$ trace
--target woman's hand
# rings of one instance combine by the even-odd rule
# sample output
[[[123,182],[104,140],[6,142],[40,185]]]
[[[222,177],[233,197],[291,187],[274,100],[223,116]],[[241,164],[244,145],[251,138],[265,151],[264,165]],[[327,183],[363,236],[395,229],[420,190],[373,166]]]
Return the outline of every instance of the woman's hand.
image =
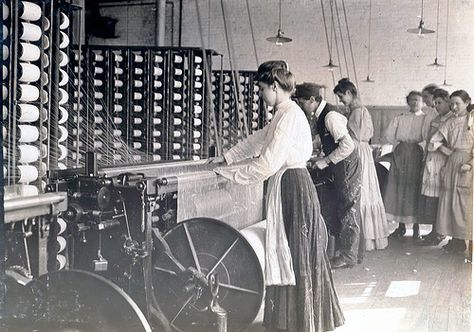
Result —
[[[225,158],[222,156],[216,156],[218,157],[213,157],[208,159],[207,162],[209,164],[220,164],[226,162]]]
[[[472,168],[473,167],[469,164],[465,164],[461,165],[460,171],[463,173],[470,171]]]

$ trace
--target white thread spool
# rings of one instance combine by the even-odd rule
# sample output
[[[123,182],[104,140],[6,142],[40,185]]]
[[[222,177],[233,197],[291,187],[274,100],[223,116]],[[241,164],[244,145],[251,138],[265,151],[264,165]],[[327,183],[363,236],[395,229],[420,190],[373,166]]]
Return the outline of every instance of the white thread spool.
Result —
[[[175,55],[174,58],[174,62],[177,63],[182,63],[183,61],[183,57],[179,55]]]
[[[143,124],[142,123],[143,120],[140,118],[133,118],[133,123],[137,125]]]
[[[161,76],[163,74],[163,70],[159,67],[154,67],[154,72],[153,70],[154,76]]]
[[[201,114],[202,112],[202,107],[199,105],[194,105],[194,114]]]
[[[94,67],[94,74],[102,74],[104,71],[102,67]]]
[[[62,30],[64,30],[68,28],[70,24],[70,21],[68,17],[65,13],[61,13],[61,22],[59,28]]]
[[[39,137],[41,141],[45,141],[48,137],[48,131],[46,127],[45,126],[41,126],[39,130],[40,135]]]
[[[46,158],[48,155],[48,149],[47,145],[42,143],[41,145],[40,143],[40,157],[42,158]]]
[[[66,66],[69,62],[69,58],[66,53],[65,53],[62,51],[60,51],[60,64],[59,62],[60,67],[62,67]],[[83,71],[82,67],[81,69],[81,73]]]
[[[103,106],[100,104],[94,104],[94,110],[97,111],[101,111],[103,110]]]
[[[6,86],[2,84],[2,99],[5,100],[8,98],[8,90]]]
[[[143,99],[143,95],[142,94],[138,92],[134,92],[133,95],[133,99],[136,100],[141,100]]]
[[[124,84],[122,80],[116,80],[118,79],[114,80],[114,86],[117,87],[123,87]]]
[[[177,80],[174,80],[174,88],[181,88],[182,86],[182,82]]]
[[[173,100],[178,101],[180,101],[182,99],[182,95],[178,93],[173,93]]]
[[[69,98],[69,96],[66,90],[62,89],[63,88],[58,88],[60,96],[61,96],[59,101],[59,105],[63,105],[67,103]]]
[[[160,155],[155,155],[157,154],[153,155],[153,161],[161,161],[162,159]]]
[[[163,84],[162,83],[161,81],[155,81],[157,80],[153,81],[153,84],[154,88],[161,88]]]
[[[60,106],[59,107],[60,115],[60,119],[58,120],[58,124],[64,124],[68,119],[68,113],[66,109],[64,107]]]
[[[201,132],[199,131],[193,131],[193,138],[200,138],[201,136]]]
[[[62,69],[59,69],[60,75],[60,80],[58,84],[60,87],[64,86],[69,82],[69,78],[67,72]]]
[[[124,72],[122,68],[118,67],[114,67],[114,73],[117,75],[122,75]]]
[[[38,81],[41,75],[40,74],[40,69],[39,67],[29,63],[25,63],[21,62],[18,71],[19,80],[23,82],[29,83]]]
[[[59,160],[64,160],[67,156],[67,149],[64,145],[58,144],[59,151],[59,155],[58,160],[61,161]]]
[[[143,69],[141,68],[135,68],[134,71],[135,74],[138,75],[142,75],[143,73]]]
[[[158,105],[154,105],[153,107],[153,111],[156,113],[158,113],[162,112],[162,107]]]
[[[62,125],[58,125],[59,133],[60,135],[58,139],[58,142],[63,142],[67,139],[68,135],[67,129],[63,126]]]
[[[95,129],[94,131],[94,135],[99,136],[104,134],[103,130],[99,129]],[[82,133],[82,130],[81,131]]]
[[[123,109],[122,105],[119,105],[115,104],[114,107],[114,112],[121,112]]]
[[[201,145],[197,143],[193,143],[193,148],[194,150],[198,150],[201,149]]]
[[[198,81],[195,81],[195,88],[202,88],[202,82]]]
[[[19,17],[24,20],[29,21],[36,21],[40,19],[42,14],[41,7],[38,5],[31,2],[23,1],[21,1],[18,6],[19,12]]]
[[[154,142],[153,144],[153,148],[154,150],[158,150],[161,149],[162,145],[160,143]]]
[[[200,94],[196,94],[198,93],[194,94],[194,100],[197,101],[202,101],[202,95]]]
[[[40,152],[38,148],[35,146],[24,144],[20,144],[22,145],[18,145],[19,154],[19,158],[18,162],[21,163],[32,163],[38,160],[40,156]]]
[[[183,136],[182,135],[181,131],[180,131],[177,130],[173,131],[173,137],[177,137],[176,138]]]
[[[58,164],[57,164],[59,169],[62,170],[63,170],[67,169],[66,165],[64,163],[60,162],[58,162]]]
[[[140,149],[142,146],[142,144],[138,142],[133,142],[133,148],[136,149]]]
[[[41,43],[44,50],[46,50],[50,47],[50,43],[49,38],[45,35],[43,35],[41,39],[42,39],[42,42]]]
[[[134,80],[134,87],[140,88],[143,87],[143,82],[138,80]]]
[[[199,118],[193,118],[193,122],[194,126],[200,126],[202,124],[202,120]]]
[[[174,73],[179,76],[183,74],[183,71],[181,69],[177,68],[175,68]]]
[[[9,55],[9,50],[8,46],[4,44],[3,46],[2,44],[2,54],[3,52],[2,57],[5,62],[8,59]]]
[[[43,16],[41,20],[42,26],[44,31],[48,31],[50,28],[50,23],[49,19]]]
[[[49,77],[47,73],[45,72],[41,72],[41,76],[40,80],[42,85],[44,86],[48,84],[49,82]]]
[[[46,176],[47,172],[47,167],[46,163],[42,162],[39,163],[38,171],[38,175],[39,177],[43,177]]]
[[[123,56],[119,54],[114,54],[114,60],[117,62],[122,62],[123,60]]]
[[[132,133],[133,137],[141,137],[142,135],[142,131],[137,129],[134,129]]]
[[[4,65],[2,65],[2,75],[4,81],[8,76],[8,68]]]
[[[175,105],[173,108],[173,112],[176,114],[182,113],[182,107],[178,105]]]
[[[40,40],[42,36],[42,32],[41,28],[37,25],[29,23],[23,22],[21,22],[19,26],[19,30],[20,38],[21,39],[25,41],[34,42]]]
[[[5,141],[7,134],[8,133],[6,128],[3,126],[2,125],[3,139]]]
[[[62,255],[57,255],[56,258],[56,266],[57,270],[62,270],[66,265],[66,257]]]
[[[57,220],[58,228],[57,235],[59,235],[65,232],[67,228],[67,224],[63,218],[58,217]]]
[[[36,86],[25,84],[19,84],[18,91],[18,98],[20,101],[29,102],[35,101],[39,99],[39,90]]]
[[[182,120],[178,118],[174,118],[173,120],[173,124],[176,126],[177,125],[182,125]]]
[[[99,149],[103,147],[103,143],[99,141],[94,141],[94,149]]]
[[[94,86],[101,86],[103,85],[103,81],[98,79],[94,79]]]
[[[175,160],[180,160],[181,158],[181,156],[177,155],[172,155],[172,159]]]
[[[161,55],[155,55],[154,60],[154,61],[158,63],[162,63],[164,59],[163,58]]]
[[[104,96],[102,92],[98,91],[95,91],[94,94],[94,98],[97,99],[103,99]]]
[[[201,69],[197,68],[196,68],[194,72],[195,76],[202,76],[203,73]]]
[[[123,94],[119,92],[115,92],[114,94],[114,98],[117,99],[121,99],[123,98]]]
[[[162,100],[162,94],[157,92],[155,92],[154,95],[154,100],[158,100],[156,101]]]
[[[251,122],[252,129],[257,129],[258,127],[258,123],[254,121]]]
[[[94,119],[94,123],[97,124],[102,124],[104,122],[103,118],[99,116],[95,116]]]
[[[160,125],[162,122],[160,118],[153,118],[153,125]]]
[[[139,113],[137,112],[142,112],[142,110],[143,110],[141,105],[133,105],[133,111]]]
[[[48,67],[50,63],[49,58],[47,54],[48,53],[44,53],[42,56],[42,60],[44,68]]]
[[[18,174],[17,178],[17,182],[24,184],[27,184],[32,182],[38,179],[38,171],[36,167],[31,165],[17,165],[17,174]]]
[[[173,143],[173,149],[176,150],[182,149],[180,148],[182,147],[181,144],[177,143]]]
[[[198,56],[195,56],[194,58],[194,62],[197,63],[202,63],[202,57]]]
[[[6,105],[2,105],[2,119],[5,120],[8,118],[8,107],[7,109]]]
[[[94,61],[99,62],[104,61],[104,57],[102,54],[98,53],[95,53],[94,51]]]
[[[8,38],[9,32],[8,27],[5,25],[3,25],[3,38],[4,40]]]
[[[117,149],[122,147],[122,143],[118,142],[114,142],[113,145],[113,147]]]
[[[144,60],[143,56],[139,54],[134,54],[134,62],[138,63],[142,63]]]
[[[123,122],[122,118],[118,117],[114,117],[113,120],[114,124],[121,124]]]
[[[62,236],[58,236],[56,237],[57,243],[57,251],[58,253],[63,251],[66,247],[66,242],[65,238],[61,237]]]
[[[139,155],[134,155],[133,158],[134,161],[139,161],[143,158]]]
[[[3,20],[7,20],[9,16],[9,8],[6,4],[6,3],[2,1],[2,6]]]
[[[152,131],[152,136],[155,137],[160,137],[161,135],[161,131],[157,130],[153,130],[155,131]]]

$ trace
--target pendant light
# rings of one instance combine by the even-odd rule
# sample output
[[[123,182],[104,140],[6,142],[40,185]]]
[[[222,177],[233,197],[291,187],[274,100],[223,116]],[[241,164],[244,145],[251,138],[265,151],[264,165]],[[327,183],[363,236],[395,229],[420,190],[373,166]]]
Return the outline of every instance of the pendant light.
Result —
[[[445,57],[444,76],[444,80],[442,85],[445,86],[451,86],[451,84],[448,84],[447,81],[447,76],[448,56],[448,34],[449,28],[448,30],[449,24],[449,0],[447,0],[446,20],[446,26],[445,45]]]
[[[282,0],[279,0],[279,27],[276,36],[266,38],[267,41],[274,43],[278,46],[280,46],[284,44],[284,43],[288,43],[292,41],[292,39],[284,36],[284,32],[283,32],[281,27],[282,15]]]
[[[438,50],[439,32],[439,23],[440,5],[440,0],[438,0],[437,3],[437,20],[436,27],[437,25],[436,36],[436,41],[435,54],[435,58],[433,63],[428,65],[434,67],[435,70],[437,70],[441,67],[443,67],[443,65],[438,62]]]
[[[324,26],[327,44],[329,56],[329,62],[327,65],[321,66],[327,68],[328,68],[329,71],[333,71],[334,69],[340,67],[332,62],[332,44],[333,40],[332,35],[334,29],[332,24],[331,29],[331,39],[330,41],[327,26],[327,24],[324,7],[323,0],[321,0],[321,4],[323,19]],[[332,16],[332,21],[330,22],[333,22],[333,18]]]
[[[371,31],[372,11],[372,0],[369,0],[369,15],[368,34],[368,46],[367,65],[367,76],[365,80],[363,82],[371,83],[376,82],[370,78],[370,61],[371,41]]]
[[[421,15],[419,24],[417,28],[413,28],[407,29],[407,32],[412,33],[418,34],[418,36],[422,38],[426,34],[434,33],[436,31],[424,28],[424,22],[423,18],[424,10],[424,2],[425,1],[421,0]]]

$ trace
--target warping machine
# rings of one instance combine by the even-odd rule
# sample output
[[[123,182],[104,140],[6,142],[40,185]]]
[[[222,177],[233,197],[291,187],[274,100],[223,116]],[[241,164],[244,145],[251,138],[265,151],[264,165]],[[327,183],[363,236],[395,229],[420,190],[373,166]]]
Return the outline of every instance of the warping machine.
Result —
[[[193,48],[83,46],[74,39],[72,24],[81,8],[66,0],[2,1],[2,102],[4,214],[5,254],[5,273],[0,276],[0,329],[11,331],[61,331],[72,329],[79,331],[209,331],[226,325],[215,320],[226,312],[230,330],[239,330],[251,323],[260,308],[263,291],[262,256],[262,228],[255,224],[263,219],[263,185],[239,186],[218,177],[205,159],[228,148],[253,131],[263,127],[272,116],[259,101],[254,72],[234,72],[211,68],[216,51]],[[245,237],[253,237],[252,247]]]

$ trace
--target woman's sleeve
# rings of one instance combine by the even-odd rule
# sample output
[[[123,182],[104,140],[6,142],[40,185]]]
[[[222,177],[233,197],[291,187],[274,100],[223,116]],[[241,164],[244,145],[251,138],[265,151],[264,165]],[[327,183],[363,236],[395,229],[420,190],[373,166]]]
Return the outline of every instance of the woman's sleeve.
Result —
[[[214,170],[223,176],[232,180],[237,183],[246,185],[256,183],[265,180],[274,174],[283,166],[286,161],[293,142],[292,136],[296,135],[297,125],[297,118],[292,114],[286,114],[280,121],[273,132],[267,134],[273,136],[267,145],[263,147],[262,152],[259,157],[252,160],[247,164],[239,168],[230,168],[222,167]]]
[[[263,128],[255,132],[251,135],[246,138],[233,147],[228,151],[224,153],[224,157],[229,165],[233,163],[258,156],[261,152],[268,129],[270,125],[268,125]]]
[[[399,123],[400,116],[396,116],[396,117],[392,119],[387,128],[385,129],[383,137],[384,142],[394,145],[397,143],[396,134]]]

